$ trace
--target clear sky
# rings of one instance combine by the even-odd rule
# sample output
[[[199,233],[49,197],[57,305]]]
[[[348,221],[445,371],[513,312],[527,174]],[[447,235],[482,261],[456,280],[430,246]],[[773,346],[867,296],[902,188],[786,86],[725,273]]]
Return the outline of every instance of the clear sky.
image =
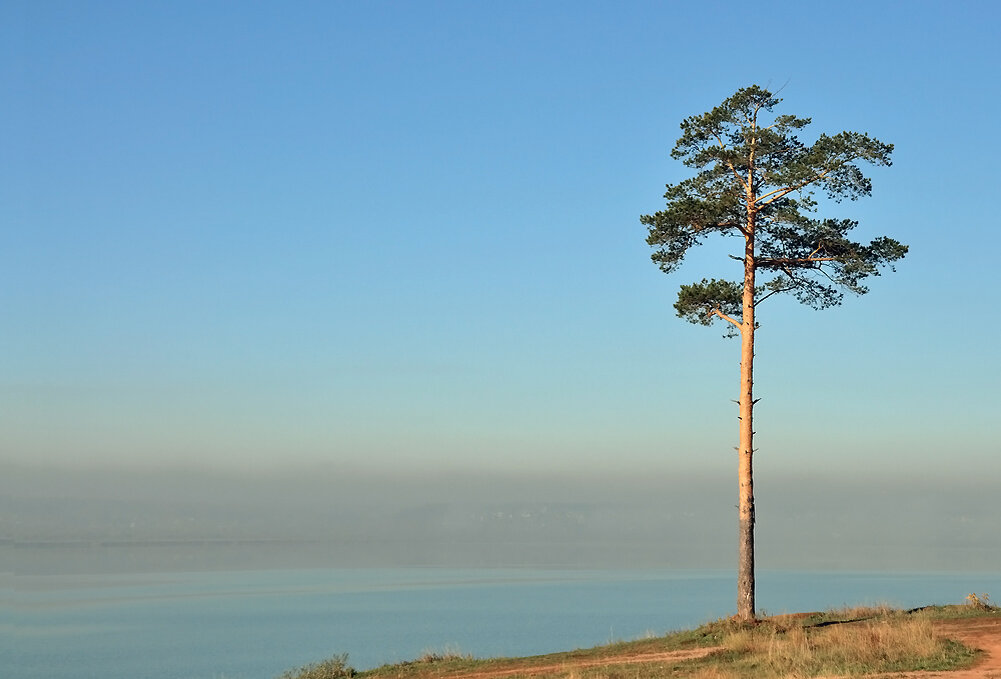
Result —
[[[0,461],[45,466],[207,467],[251,471],[319,464],[367,469],[492,470],[510,474],[633,469],[642,474],[733,474],[739,345],[674,317],[677,286],[727,271],[723,249],[691,256],[681,273],[665,277],[651,261],[639,215],[661,209],[664,184],[688,175],[669,155],[683,117],[708,110],[740,87],[755,83],[781,91],[782,111],[814,118],[803,138],[849,128],[895,144],[893,168],[874,170],[874,196],[830,213],[861,219],[860,238],[889,234],[912,247],[897,273],[875,280],[870,294],[823,313],[780,300],[761,306],[757,367],[757,475],[996,479],[1001,472],[998,438],[999,323],[989,301],[999,287],[997,181],[1001,9],[994,2],[297,2],[8,2],[0,7],[0,314]]]

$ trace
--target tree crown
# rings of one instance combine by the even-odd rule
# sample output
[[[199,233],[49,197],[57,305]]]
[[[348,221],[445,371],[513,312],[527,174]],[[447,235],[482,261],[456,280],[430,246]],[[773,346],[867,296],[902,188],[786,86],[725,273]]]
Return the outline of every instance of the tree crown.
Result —
[[[747,245],[743,261],[755,271],[767,271],[772,277],[753,291],[758,302],[778,292],[787,292],[816,309],[840,304],[845,291],[863,295],[868,290],[863,281],[906,255],[907,246],[885,236],[864,244],[850,240],[849,233],[859,223],[848,219],[817,219],[817,191],[838,202],[871,195],[872,184],[859,167],[860,162],[889,167],[893,147],[863,133],[845,131],[832,136],[821,134],[811,146],[798,139],[797,133],[811,123],[810,119],[772,113],[781,100],[757,84],[741,89],[708,112],[685,119],[671,155],[698,172],[693,177],[666,187],[666,209],[640,218],[649,230],[647,242],[656,249],[651,258],[668,274],[679,268],[688,249],[703,242],[708,235],[718,233],[743,236]],[[692,322],[708,324],[716,317],[741,315],[742,285],[730,281],[705,280],[682,288],[676,306],[678,315]]]

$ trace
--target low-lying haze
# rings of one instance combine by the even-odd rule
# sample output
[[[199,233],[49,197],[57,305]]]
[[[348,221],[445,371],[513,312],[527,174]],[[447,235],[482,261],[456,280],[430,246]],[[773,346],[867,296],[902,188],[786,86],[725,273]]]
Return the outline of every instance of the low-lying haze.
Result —
[[[7,469],[0,484],[0,516],[11,569],[16,573],[183,570],[213,568],[396,566],[503,566],[729,568],[733,564],[735,516],[731,477],[698,474],[488,474],[469,472],[392,474],[317,467],[258,476],[193,470],[129,471],[120,469],[59,471],[23,467]],[[1001,558],[995,536],[1001,532],[1001,510],[988,483],[950,483],[947,491],[928,481],[901,480],[893,484],[842,477],[798,478],[783,476],[758,480],[758,562],[763,568],[940,570],[989,569]]]

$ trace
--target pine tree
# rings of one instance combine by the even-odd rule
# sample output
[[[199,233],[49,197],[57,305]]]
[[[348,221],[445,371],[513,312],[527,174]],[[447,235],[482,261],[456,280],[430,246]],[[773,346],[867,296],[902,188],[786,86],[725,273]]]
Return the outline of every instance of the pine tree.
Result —
[[[741,337],[738,467],[738,618],[751,621],[755,617],[754,583],[753,406],[753,367],[756,306],[775,294],[790,293],[801,302],[818,309],[839,305],[845,292],[863,294],[868,291],[863,282],[905,255],[908,247],[889,237],[879,237],[864,245],[848,238],[858,222],[847,219],[817,219],[816,191],[835,201],[871,195],[871,182],[857,166],[861,162],[888,167],[893,146],[856,131],[821,136],[809,147],[795,136],[811,119],[771,113],[781,100],[756,84],[738,91],[709,112],[685,119],[671,156],[697,171],[694,177],[666,187],[666,209],[640,218],[649,230],[648,243],[657,249],[651,257],[666,274],[678,269],[687,251],[714,234],[738,236],[744,241],[741,256],[729,255],[742,264],[743,278],[737,281],[709,279],[681,287],[675,306],[678,316],[696,324],[710,325],[718,321],[727,325],[728,334]]]

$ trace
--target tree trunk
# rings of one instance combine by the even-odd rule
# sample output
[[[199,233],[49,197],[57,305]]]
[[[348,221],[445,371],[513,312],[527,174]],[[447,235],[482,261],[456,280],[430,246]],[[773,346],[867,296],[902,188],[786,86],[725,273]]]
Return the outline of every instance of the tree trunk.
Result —
[[[738,554],[737,615],[740,620],[749,621],[755,619],[754,580],[754,509],[752,469],[753,439],[752,413],[753,409],[753,368],[755,323],[754,314],[755,256],[754,249],[753,216],[749,216],[745,247],[745,268],[742,304],[741,359],[739,403],[738,486]]]

